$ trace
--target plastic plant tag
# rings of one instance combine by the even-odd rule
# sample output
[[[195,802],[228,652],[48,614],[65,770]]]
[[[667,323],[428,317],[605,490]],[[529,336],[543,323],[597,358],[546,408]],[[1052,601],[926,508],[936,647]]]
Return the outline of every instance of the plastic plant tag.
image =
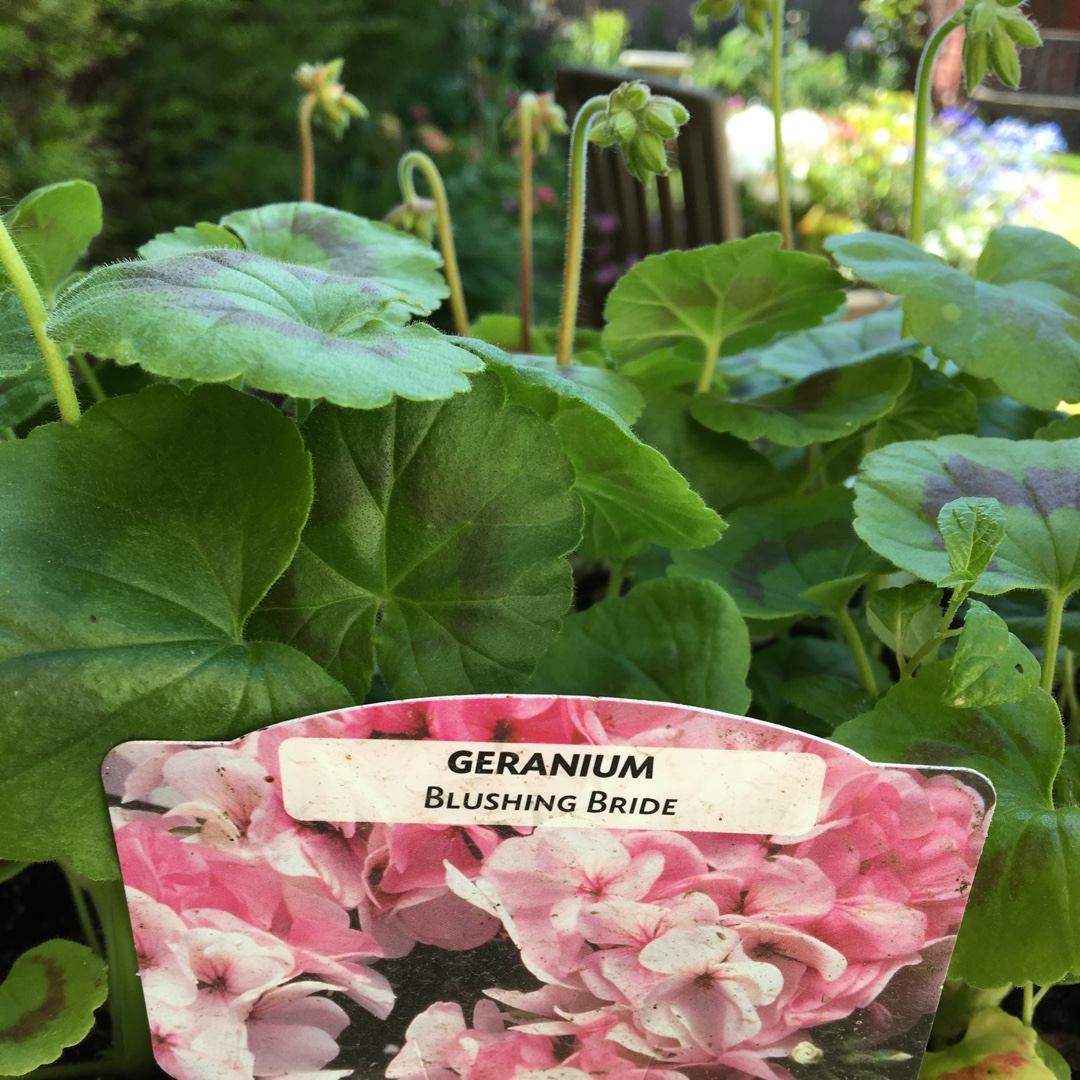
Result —
[[[344,1077],[414,1080],[809,1080],[915,1079],[988,823],[994,795],[988,780],[971,770],[875,765],[839,745],[759,721],[668,704],[587,698],[514,696],[449,698],[370,705],[278,724],[228,744],[126,742],[107,756],[104,772],[158,1064],[177,1080]]]

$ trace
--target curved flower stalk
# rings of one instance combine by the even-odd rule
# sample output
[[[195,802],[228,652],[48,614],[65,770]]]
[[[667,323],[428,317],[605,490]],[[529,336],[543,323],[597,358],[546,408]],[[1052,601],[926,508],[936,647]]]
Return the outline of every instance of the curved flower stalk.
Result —
[[[774,123],[775,163],[777,187],[779,225],[785,250],[794,250],[794,232],[783,133],[783,29],[785,22],[785,0],[742,0],[741,6],[745,24],[753,32],[764,38],[767,28],[766,17],[771,18],[771,46],[770,59],[771,101]],[[694,12],[700,16],[719,19],[728,17],[735,9],[738,0],[700,0]]]
[[[689,119],[689,113],[680,103],[667,96],[655,95],[644,82],[635,81],[622,84],[609,95],[590,98],[579,110],[572,127],[568,189],[569,205],[563,293],[557,352],[558,365],[569,365],[575,331],[583,250],[585,206],[586,149],[589,140],[603,147],[618,145],[629,173],[648,187],[655,175],[666,175],[670,172],[664,142],[676,138],[679,130]]]
[[[565,134],[568,130],[563,109],[555,103],[553,93],[537,95],[531,92],[521,93],[516,107],[506,122],[506,132],[519,137],[520,172],[519,191],[521,319],[521,349],[525,354],[531,351],[532,291],[532,227],[533,201],[532,178],[534,153],[544,155],[549,147],[551,134]]]
[[[386,215],[385,220],[396,227],[427,240],[431,239],[433,228],[437,226],[440,246],[450,297],[456,334],[468,337],[470,330],[462,284],[456,256],[448,201],[441,175],[434,161],[422,151],[410,151],[400,159],[398,167],[399,186],[403,201]],[[412,174],[417,168],[422,172],[432,192],[433,199],[418,198]]]
[[[1017,88],[1020,78],[1018,48],[1037,47],[1043,42],[1035,26],[1017,11],[1023,0],[967,0],[964,6],[941,24],[927,42],[920,59],[916,87],[916,111],[912,199],[908,239],[921,245],[924,231],[925,177],[933,69],[938,55],[946,39],[962,25],[966,31],[963,52],[965,82],[968,94],[972,95],[990,69],[1008,87]]]
[[[355,96],[347,92],[339,79],[344,62],[341,57],[325,64],[301,64],[293,75],[294,81],[304,93],[299,108],[299,128],[302,162],[301,201],[314,201],[315,168],[312,123],[316,119],[324,124],[338,140],[342,137],[353,117],[361,119],[368,117],[368,110]]]

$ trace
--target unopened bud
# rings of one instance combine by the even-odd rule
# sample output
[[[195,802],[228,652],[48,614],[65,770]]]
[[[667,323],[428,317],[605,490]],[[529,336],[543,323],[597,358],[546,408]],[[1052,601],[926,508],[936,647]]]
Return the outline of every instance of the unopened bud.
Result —
[[[1016,46],[1005,28],[998,25],[992,34],[990,48],[990,61],[996,76],[1007,86],[1015,90],[1019,85],[1021,73],[1019,59]]]
[[[760,36],[764,37],[767,31],[765,15],[765,11],[752,5],[744,1],[743,8],[743,16],[745,25],[754,33]]]
[[[612,95],[612,107],[613,111],[619,108],[628,110],[632,112],[636,112],[642,109],[648,104],[651,97],[651,90],[647,85],[639,81],[622,84]]]
[[[989,36],[984,34],[970,34],[965,39],[963,49],[963,57],[966,89],[969,95],[977,88],[986,74],[989,58]]]
[[[647,129],[663,139],[671,139],[676,137],[678,133],[678,126],[675,121],[674,113],[669,106],[659,99],[655,99],[645,111],[644,122]]]
[[[403,203],[394,208],[384,217],[384,221],[399,231],[404,232],[430,243],[434,236],[437,220],[437,213],[434,201],[430,199],[418,198],[409,202]]]
[[[603,147],[610,147],[619,141],[612,129],[611,117],[603,117],[597,121],[589,131],[589,141]]]
[[[1037,29],[1028,19],[1020,14],[1001,14],[999,21],[1012,40],[1021,48],[1032,48],[1039,47],[1042,43],[1042,39]]]
[[[997,22],[999,10],[997,0],[978,0],[972,8],[967,20],[967,33],[972,34],[990,34]]]
[[[824,1055],[824,1051],[809,1040],[805,1040],[798,1043],[792,1050],[790,1056],[796,1063],[806,1065],[813,1064],[821,1060]]]
[[[620,111],[612,114],[610,118],[610,125],[612,133],[617,142],[623,143],[633,138],[639,129],[637,121],[632,113]]]
[[[647,187],[650,186],[654,175],[666,175],[670,172],[663,142],[656,134],[644,130],[636,138],[622,145],[624,161],[629,172]]]
[[[724,19],[731,15],[737,5],[737,0],[700,0],[694,10],[694,14],[700,17],[718,19]]]

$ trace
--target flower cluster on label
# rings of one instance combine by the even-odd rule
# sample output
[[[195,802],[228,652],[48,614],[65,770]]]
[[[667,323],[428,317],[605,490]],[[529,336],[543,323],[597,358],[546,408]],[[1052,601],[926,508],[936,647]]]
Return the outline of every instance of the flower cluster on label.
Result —
[[[112,756],[107,780],[119,804],[112,809],[158,1063],[177,1080],[240,1080],[268,1076],[341,1078],[351,1070],[333,1065],[349,1016],[334,998],[343,994],[380,1019],[395,1009],[395,989],[378,969],[380,959],[405,957],[417,942],[452,951],[474,950],[500,933],[513,941],[537,988],[527,992],[489,987],[478,1002],[436,1001],[409,1022],[404,1043],[385,1063],[388,1080],[643,1080],[662,1071],[669,1080],[687,1080],[706,1067],[737,1077],[790,1080],[788,1064],[814,1058],[814,1029],[853,1016],[878,1044],[902,1034],[934,1007],[981,846],[981,796],[952,774],[873,766],[837,746],[759,723],[674,706],[586,699],[494,697],[372,706],[290,722],[244,738],[228,748],[128,743]],[[826,778],[817,825],[801,836],[729,835],[643,830],[295,822],[283,809],[276,758],[281,741],[298,736],[368,737],[812,752],[826,759]]]

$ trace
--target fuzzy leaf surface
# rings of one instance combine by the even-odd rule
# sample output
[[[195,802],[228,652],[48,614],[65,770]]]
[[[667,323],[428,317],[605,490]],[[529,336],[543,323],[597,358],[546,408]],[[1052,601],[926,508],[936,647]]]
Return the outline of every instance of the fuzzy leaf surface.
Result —
[[[264,603],[255,625],[304,651],[347,685],[359,700],[367,691],[376,663],[390,691],[398,697],[514,690],[531,672],[554,638],[571,601],[571,572],[564,557],[579,543],[582,506],[573,491],[574,473],[549,425],[532,413],[509,403],[498,376],[486,374],[475,379],[471,393],[438,404],[399,401],[367,413],[320,405],[303,427],[314,460],[316,501],[295,561]]]
[[[726,399],[711,393],[695,396],[690,412],[698,422],[715,431],[726,432],[749,442],[762,438],[781,445],[800,446],[832,441],[852,434],[890,412],[907,386],[911,376],[911,363],[903,357],[886,357],[818,372],[797,383],[744,400]]]
[[[911,333],[939,357],[951,360],[970,375],[992,379],[1015,400],[1037,408],[1052,408],[1061,400],[1080,400],[1080,250],[1062,237],[1036,229],[1010,226],[993,231],[979,259],[974,279],[900,237],[866,233],[830,237],[825,245],[835,258],[863,279],[904,297],[904,314]]]
[[[607,599],[567,618],[561,635],[544,657],[527,687],[528,692],[621,697],[670,702],[742,714],[751,700],[746,681],[750,660],[750,642],[746,625],[733,601],[714,583],[686,578],[661,578],[639,585],[623,597]]]
[[[31,949],[17,958],[0,988],[0,1076],[19,1076],[56,1060],[65,1048],[80,1043],[94,1026],[94,1012],[106,999],[108,992],[107,968],[98,956],[85,945],[62,939],[53,939]]]
[[[138,253],[143,259],[154,260],[211,248],[245,248],[244,243],[235,233],[221,226],[208,222],[199,222],[192,226],[181,226],[168,232],[158,234],[139,248]]]
[[[833,487],[811,496],[788,496],[735,511],[730,516],[728,530],[720,543],[698,551],[676,552],[672,572],[713,580],[733,597],[744,617],[766,619],[825,614],[846,601],[870,574],[889,568],[855,536],[852,526],[852,493],[844,487]]]
[[[279,644],[245,640],[244,620],[292,558],[311,500],[310,465],[295,426],[270,405],[224,387],[205,387],[188,394],[160,384],[138,394],[113,398],[87,411],[78,429],[56,424],[37,427],[26,440],[0,444],[0,536],[5,554],[0,569],[0,757],[0,803],[19,810],[0,821],[0,858],[31,860],[67,858],[86,876],[104,879],[118,874],[98,769],[103,756],[117,743],[132,739],[228,739],[266,723],[345,703],[344,690],[304,656]]]
[[[24,308],[13,289],[0,292],[0,377],[19,375],[35,363],[42,364],[42,356]]]
[[[356,408],[377,408],[395,395],[415,399],[439,399],[468,389],[467,372],[479,370],[481,361],[424,324],[402,325],[390,309],[407,299],[398,291],[380,283],[275,261],[250,252],[232,249],[212,249],[151,261],[134,261],[98,268],[67,290],[50,319],[50,331],[56,338],[125,364],[137,363],[155,375],[222,383],[242,376],[251,387],[301,398],[322,398]]]
[[[37,361],[22,373],[13,377],[0,379],[0,428],[13,428],[34,415],[46,405],[55,400],[52,388],[39,353]]]
[[[1080,442],[1014,441],[950,435],[933,442],[922,441],[893,444],[866,456],[856,482],[856,532],[876,551],[902,569],[928,581],[943,582],[953,571],[936,523],[945,504],[968,497],[997,499],[1005,515],[1005,536],[974,588],[979,593],[993,595],[1015,589],[1040,589],[1066,596],[1080,587]]]
[[[997,792],[997,804],[950,970],[977,987],[988,989],[1012,982],[1052,983],[1080,965],[1080,807],[1054,808],[1052,793],[1064,746],[1064,731],[1055,701],[1040,689],[1020,702],[977,708],[953,708],[942,702],[949,676],[949,663],[928,664],[917,677],[895,684],[871,712],[837,729],[835,739],[875,761],[969,767],[989,777]]]
[[[1038,660],[1009,629],[1002,618],[981,602],[971,601],[952,661],[949,678],[943,701],[955,707],[979,707],[1023,700],[1039,688],[1041,671]]]
[[[844,279],[820,257],[782,250],[778,234],[760,234],[749,238],[695,249],[648,256],[623,275],[607,299],[603,343],[618,366],[688,340],[700,342],[702,358],[707,349],[716,349],[724,356],[768,343],[779,333],[815,327],[844,303]]]

